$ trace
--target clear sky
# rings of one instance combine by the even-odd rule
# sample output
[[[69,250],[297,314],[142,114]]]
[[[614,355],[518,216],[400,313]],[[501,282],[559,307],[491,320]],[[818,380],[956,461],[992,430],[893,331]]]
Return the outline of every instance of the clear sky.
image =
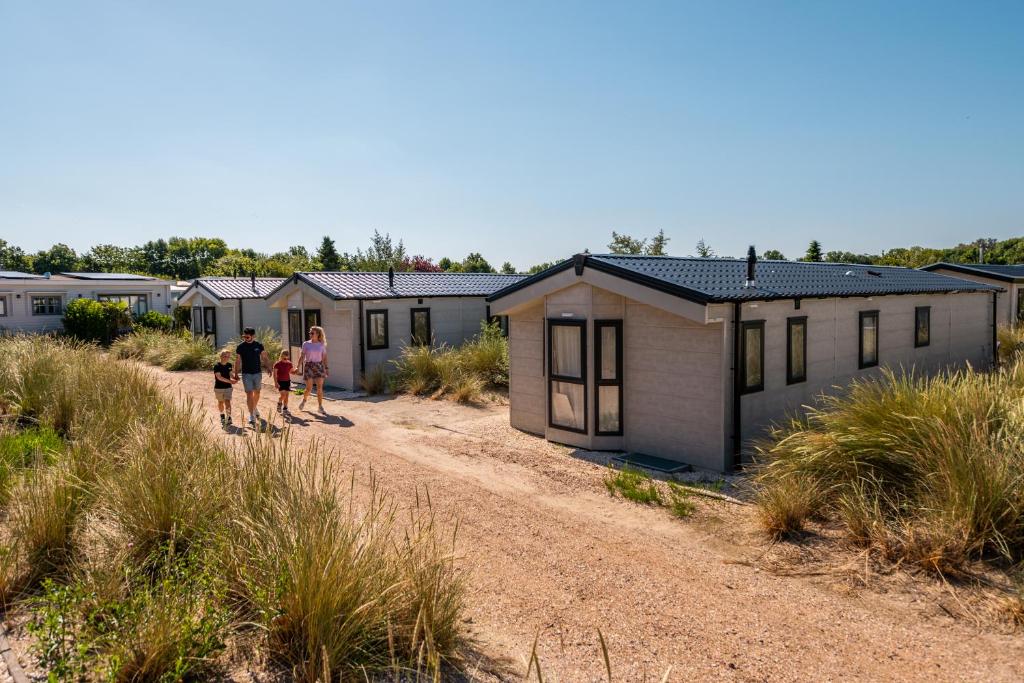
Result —
[[[274,252],[294,243],[313,247],[328,233],[343,251],[366,245],[374,228],[404,239],[410,250],[436,258],[479,251],[494,264],[508,259],[521,268],[583,250],[603,251],[612,229],[645,236],[664,228],[673,254],[688,254],[701,236],[720,253],[741,255],[749,243],[799,256],[813,237],[830,249],[876,252],[895,245],[946,246],[984,236],[1024,235],[1024,2],[619,2],[274,2],[60,2],[0,0],[0,237],[33,251],[61,240],[81,251],[96,243],[134,244],[170,234],[222,236],[233,246]]]

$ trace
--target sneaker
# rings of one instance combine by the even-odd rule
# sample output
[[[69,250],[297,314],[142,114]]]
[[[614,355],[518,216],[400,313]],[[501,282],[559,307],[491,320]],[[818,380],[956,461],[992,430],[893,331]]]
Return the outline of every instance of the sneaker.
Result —
[[[226,419],[226,425],[228,426],[232,426],[233,424],[233,422],[231,416],[227,416]]]
[[[256,424],[256,419],[257,419],[255,415],[250,415],[248,421],[251,426],[255,428]]]
[[[278,403],[276,407],[276,409],[278,413],[282,413],[283,409],[283,405],[279,403]]]
[[[220,422],[222,426],[224,426],[228,423],[224,414],[220,414]]]
[[[327,412],[323,406],[320,406],[318,410],[318,412],[322,415],[327,415]]]

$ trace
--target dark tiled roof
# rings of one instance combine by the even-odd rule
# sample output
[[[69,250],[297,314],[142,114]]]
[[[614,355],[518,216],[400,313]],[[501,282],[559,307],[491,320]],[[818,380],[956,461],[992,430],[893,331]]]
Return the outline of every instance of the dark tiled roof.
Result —
[[[203,277],[195,280],[193,286],[200,286],[219,299],[239,299],[264,298],[287,280],[287,278],[275,277],[256,277],[255,282],[255,292],[251,278],[217,277]]]
[[[158,279],[151,276],[125,273],[107,273],[85,272],[62,272],[60,275],[76,279],[93,280],[144,280],[149,281]]]
[[[1008,282],[1019,282],[1024,281],[1024,264],[963,264],[939,262],[922,267],[922,270],[931,271],[945,269],[967,274],[971,274]]]
[[[588,255],[584,267],[603,271],[663,291],[702,303],[840,296],[864,296],[894,294],[937,293],[957,291],[993,291],[995,287],[923,271],[899,267],[846,264],[762,260],[757,262],[754,286],[746,287],[746,259],[610,255]],[[492,295],[489,300],[497,299],[530,284],[574,266],[573,260],[568,260]]]
[[[394,277],[394,288],[389,287],[388,273],[380,272],[297,272],[295,277],[304,281],[334,299],[373,299],[427,297],[482,297],[522,280],[525,276],[480,273],[418,272],[395,272]]]

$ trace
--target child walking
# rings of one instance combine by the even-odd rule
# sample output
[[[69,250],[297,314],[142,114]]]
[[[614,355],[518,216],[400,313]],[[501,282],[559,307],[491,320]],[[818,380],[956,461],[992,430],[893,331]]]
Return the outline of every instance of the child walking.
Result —
[[[220,362],[214,365],[213,371],[215,379],[214,392],[220,414],[220,421],[223,428],[232,425],[231,410],[231,402],[233,385],[239,381],[232,376],[233,365],[230,361],[230,352],[226,350],[220,352],[219,357]]]
[[[273,366],[274,375],[279,393],[279,397],[276,410],[286,416],[290,415],[288,408],[288,403],[291,387],[291,382],[290,377],[292,373],[293,365],[290,360],[290,352],[287,350],[282,350],[280,354],[279,359]]]

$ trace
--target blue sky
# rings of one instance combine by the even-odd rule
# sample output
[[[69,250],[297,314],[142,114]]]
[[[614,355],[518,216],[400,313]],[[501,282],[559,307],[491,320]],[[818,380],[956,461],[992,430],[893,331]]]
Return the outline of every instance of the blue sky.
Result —
[[[475,2],[459,3],[47,2],[0,0],[0,237],[34,251],[61,240],[82,251],[95,243],[133,244],[171,234],[222,236],[233,246],[272,251],[333,236],[342,250],[365,246],[374,228],[404,239],[410,250],[436,258],[480,251],[492,262],[510,261],[522,268],[588,248],[602,252],[613,229],[643,236],[665,229],[672,253],[688,254],[702,237],[721,254],[741,255],[748,243],[798,256],[813,237],[830,249],[874,252],[900,245],[944,246],[984,236],[1024,235],[1024,3],[780,2],[627,3]]]

